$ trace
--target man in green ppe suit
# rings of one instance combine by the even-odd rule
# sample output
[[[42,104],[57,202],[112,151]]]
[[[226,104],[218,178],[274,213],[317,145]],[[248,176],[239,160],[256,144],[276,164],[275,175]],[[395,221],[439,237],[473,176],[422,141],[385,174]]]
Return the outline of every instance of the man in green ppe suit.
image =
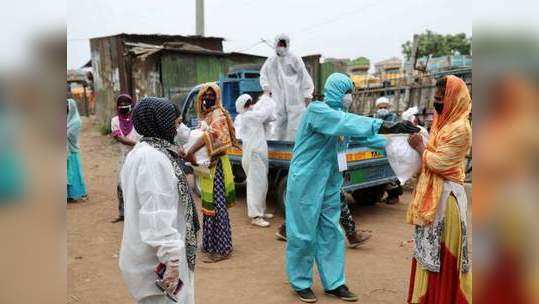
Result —
[[[414,133],[419,131],[416,127],[405,122],[399,123],[385,123],[380,119],[370,118],[345,112],[352,102],[353,82],[346,74],[334,73],[327,79],[324,89],[324,101],[315,101],[310,104],[303,115],[296,136],[292,159],[288,176],[286,199],[286,226],[288,239],[286,257],[288,279],[300,300],[310,303],[316,302],[317,298],[312,291],[312,270],[315,259],[325,293],[347,301],[358,301],[358,296],[349,291],[345,284],[344,269],[345,262],[344,257],[345,246],[344,235],[339,223],[340,213],[340,189],[343,182],[342,172],[347,163],[343,158],[346,148],[345,137],[367,137],[382,133]]]

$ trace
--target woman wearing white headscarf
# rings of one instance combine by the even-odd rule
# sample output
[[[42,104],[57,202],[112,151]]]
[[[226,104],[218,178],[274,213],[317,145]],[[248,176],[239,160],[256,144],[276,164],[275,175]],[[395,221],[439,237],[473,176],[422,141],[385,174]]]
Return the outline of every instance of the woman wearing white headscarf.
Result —
[[[194,274],[197,246],[197,235],[199,224],[195,205],[190,193],[186,177],[181,168],[179,156],[173,143],[180,114],[174,104],[164,98],[146,97],[133,109],[133,123],[137,133],[143,136],[127,156],[121,174],[121,181],[124,193],[125,205],[125,221],[119,263],[124,280],[132,297],[141,304],[172,304],[171,296],[183,304],[194,304]],[[156,281],[158,278],[162,279],[157,287]]]

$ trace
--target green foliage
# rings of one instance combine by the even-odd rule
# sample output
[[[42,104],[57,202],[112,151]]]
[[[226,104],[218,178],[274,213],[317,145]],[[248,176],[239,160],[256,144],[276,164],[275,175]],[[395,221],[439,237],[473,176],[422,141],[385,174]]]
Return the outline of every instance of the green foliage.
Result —
[[[467,37],[465,33],[451,34],[443,35],[435,33],[427,29],[426,32],[419,35],[417,58],[431,55],[434,57],[453,55],[457,53],[457,52],[463,55],[469,55],[471,50],[471,37]],[[408,41],[402,45],[402,51],[408,60],[411,55],[413,42],[412,41]]]
[[[361,56],[363,57],[359,57],[351,61],[353,62],[350,62],[354,65],[369,66],[370,66],[370,60],[368,58]]]

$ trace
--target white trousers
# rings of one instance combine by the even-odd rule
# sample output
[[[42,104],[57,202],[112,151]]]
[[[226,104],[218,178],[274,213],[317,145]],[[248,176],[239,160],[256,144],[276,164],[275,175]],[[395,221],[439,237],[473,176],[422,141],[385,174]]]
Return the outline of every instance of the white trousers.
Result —
[[[242,160],[242,166],[247,176],[247,200],[248,214],[249,218],[260,217],[264,215],[266,207],[266,197],[268,189],[268,180],[267,176],[268,172],[268,162],[267,155],[265,156],[259,152],[251,152],[249,156],[244,157]]]

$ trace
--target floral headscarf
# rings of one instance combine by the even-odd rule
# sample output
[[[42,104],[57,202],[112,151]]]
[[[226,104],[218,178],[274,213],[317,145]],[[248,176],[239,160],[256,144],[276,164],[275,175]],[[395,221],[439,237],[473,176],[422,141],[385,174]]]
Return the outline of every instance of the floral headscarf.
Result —
[[[214,83],[207,83],[202,85],[196,98],[195,107],[199,119],[207,124],[208,128],[204,133],[204,140],[209,153],[212,157],[224,153],[229,148],[236,144],[235,130],[233,126],[233,123],[227,110],[222,106],[221,99],[221,91],[218,85]],[[205,108],[203,104],[203,98],[205,93],[212,88],[216,95],[215,105],[210,108]]]
[[[435,217],[443,189],[444,179],[462,184],[465,178],[464,165],[465,157],[471,145],[471,128],[468,118],[471,108],[471,98],[467,87],[463,80],[455,76],[451,75],[446,77],[446,87],[443,102],[443,109],[441,115],[435,114],[430,134],[430,138],[425,151],[422,156],[423,164],[412,202],[409,206],[407,214],[408,223],[416,225],[424,225],[432,223]]]

